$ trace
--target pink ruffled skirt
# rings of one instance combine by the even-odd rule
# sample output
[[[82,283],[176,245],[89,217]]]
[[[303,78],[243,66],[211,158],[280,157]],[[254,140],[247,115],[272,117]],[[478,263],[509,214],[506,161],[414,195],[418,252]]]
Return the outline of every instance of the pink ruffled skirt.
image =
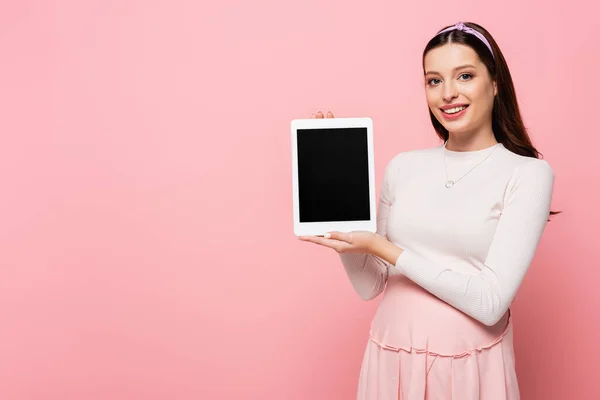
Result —
[[[360,372],[357,399],[362,400],[513,400],[519,399],[519,391],[515,368],[512,325],[509,311],[494,327],[489,327],[469,317],[442,301],[401,275],[394,275],[389,278],[385,293],[374,319]]]

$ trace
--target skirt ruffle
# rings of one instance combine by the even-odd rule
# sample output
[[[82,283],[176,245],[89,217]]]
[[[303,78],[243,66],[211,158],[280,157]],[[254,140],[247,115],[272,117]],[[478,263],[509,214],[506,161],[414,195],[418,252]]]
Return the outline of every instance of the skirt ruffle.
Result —
[[[371,338],[368,342],[360,372],[357,400],[516,400],[520,399],[514,359],[512,323],[509,323],[501,336],[488,345],[457,354],[440,354],[423,349],[407,348],[393,348],[382,344]]]

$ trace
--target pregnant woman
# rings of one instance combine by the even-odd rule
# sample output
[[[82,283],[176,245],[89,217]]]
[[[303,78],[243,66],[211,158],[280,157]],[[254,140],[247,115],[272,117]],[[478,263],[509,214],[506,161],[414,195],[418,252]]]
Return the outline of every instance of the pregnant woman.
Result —
[[[398,153],[387,165],[379,197],[377,232],[332,232],[322,237],[300,237],[305,241],[331,248],[338,252],[349,279],[357,293],[366,301],[384,294],[373,320],[359,378],[357,399],[361,400],[416,399],[494,400],[519,398],[513,347],[513,336],[510,306],[529,267],[549,217],[554,178],[553,170],[532,144],[523,124],[509,70],[498,45],[485,29],[475,23],[459,23],[441,30],[426,46],[423,55],[424,84],[430,117],[435,131],[443,143],[435,147]],[[312,117],[324,118],[319,112]]]

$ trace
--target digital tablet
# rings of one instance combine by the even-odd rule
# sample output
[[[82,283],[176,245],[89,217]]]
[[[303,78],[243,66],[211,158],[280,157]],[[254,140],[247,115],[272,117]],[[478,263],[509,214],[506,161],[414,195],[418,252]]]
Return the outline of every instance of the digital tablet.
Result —
[[[373,126],[371,118],[312,118],[310,119],[296,119],[291,122],[293,189],[294,232],[298,236],[321,236],[330,231],[348,232],[357,230],[376,231],[376,207],[373,138]]]

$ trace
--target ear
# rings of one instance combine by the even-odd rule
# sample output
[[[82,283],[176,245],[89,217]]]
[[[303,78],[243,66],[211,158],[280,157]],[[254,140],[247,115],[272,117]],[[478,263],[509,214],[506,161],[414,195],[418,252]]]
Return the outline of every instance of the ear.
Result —
[[[494,91],[494,96],[497,96],[498,92],[497,88],[497,84],[496,81],[493,81]]]

